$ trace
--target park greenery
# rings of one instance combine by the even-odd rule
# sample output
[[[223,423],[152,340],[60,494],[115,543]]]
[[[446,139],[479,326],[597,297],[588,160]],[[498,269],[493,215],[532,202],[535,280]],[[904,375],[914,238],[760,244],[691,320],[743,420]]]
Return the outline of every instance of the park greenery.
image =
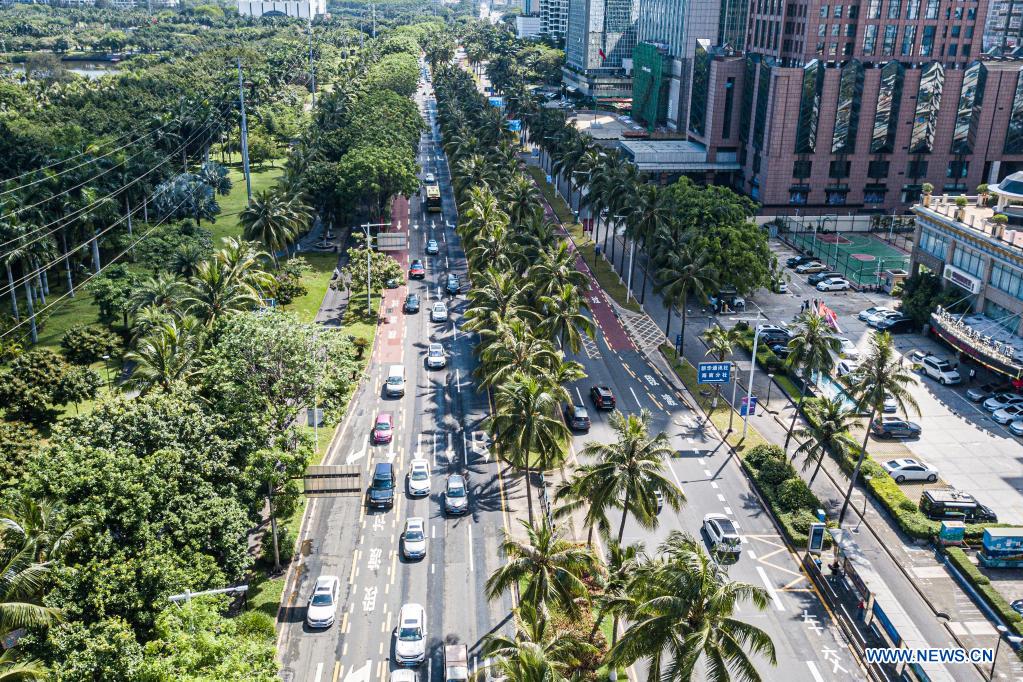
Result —
[[[271,519],[291,520],[303,506],[296,480],[317,455],[303,425],[307,407],[322,407],[327,424],[337,424],[365,363],[366,335],[324,330],[288,310],[306,294],[305,275],[320,259],[295,255],[299,239],[327,226],[342,234],[365,219],[387,220],[392,197],[416,191],[415,150],[423,122],[410,98],[416,87],[419,53],[445,60],[453,48],[440,20],[449,10],[383,2],[374,38],[366,3],[350,2],[334,18],[307,23],[284,19],[240,19],[229,5],[211,4],[156,11],[16,6],[0,8],[0,33],[12,29],[2,49],[25,51],[27,76],[0,68],[0,253],[5,277],[0,334],[0,550],[6,575],[0,636],[19,642],[0,659],[0,675],[18,679],[109,680],[276,680],[273,619],[264,610],[244,610],[235,599],[202,597],[174,607],[168,596],[262,580],[273,565],[272,543],[262,539]],[[115,74],[92,80],[73,75],[55,55],[77,51],[134,51]],[[254,171],[272,165],[276,172],[245,201],[241,170],[237,61],[243,66],[249,155]],[[310,42],[316,59],[317,94],[314,105],[307,60]],[[282,529],[280,559],[289,560],[294,539]]]

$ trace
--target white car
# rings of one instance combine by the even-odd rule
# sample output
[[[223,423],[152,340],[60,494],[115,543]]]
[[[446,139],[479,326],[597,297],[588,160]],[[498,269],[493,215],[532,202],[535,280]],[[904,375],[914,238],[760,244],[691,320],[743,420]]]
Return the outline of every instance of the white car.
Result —
[[[872,316],[890,312],[896,312],[891,309],[883,306],[874,306],[860,312],[857,317],[861,321],[866,322]]]
[[[922,362],[923,373],[943,385],[950,385],[960,383],[961,377],[956,368],[948,361],[932,355],[924,358]]]
[[[408,483],[410,496],[421,497],[429,495],[430,491],[430,472],[428,460],[421,458],[415,458],[410,461],[409,481]]]
[[[851,359],[841,359],[835,366],[837,376],[842,377],[846,376],[856,371],[859,367],[859,363]]]
[[[777,325],[769,324],[764,324],[756,327],[756,333],[759,335],[767,333],[768,334],[776,334],[791,335],[788,329]]]
[[[430,369],[438,369],[446,367],[446,356],[442,344],[438,343],[431,343],[429,346],[426,361],[426,366]]]
[[[897,412],[898,408],[898,404],[895,398],[889,394],[886,394],[883,404],[883,412],[887,414],[893,413]]]
[[[731,519],[722,514],[711,513],[704,516],[703,528],[713,549],[718,552],[727,553],[739,553],[741,549],[741,539]]]
[[[938,478],[938,473],[937,469],[917,460],[910,458],[902,458],[888,461],[883,466],[886,472],[898,483],[902,483],[908,481],[918,481],[935,482]]]
[[[992,419],[998,423],[1003,425],[1021,418],[1023,415],[1023,404],[1019,404],[1015,405],[1011,405],[996,411],[992,415]]]
[[[398,619],[398,625],[395,629],[396,642],[395,647],[395,663],[400,666],[417,666],[425,660],[426,646],[426,621],[425,610],[421,604],[409,603],[401,607]]]
[[[1001,393],[986,399],[983,403],[983,407],[988,411],[993,412],[1015,404],[1023,403],[1023,394],[1011,393]]]
[[[424,519],[420,517],[410,517],[406,521],[402,535],[402,546],[403,556],[407,559],[417,560],[425,558],[427,550],[427,539]]]
[[[859,358],[860,353],[855,343],[854,343],[848,338],[839,337],[838,340],[840,344],[840,355],[845,358],[855,360]]]
[[[841,278],[831,278],[820,282],[816,285],[816,289],[821,292],[830,291],[844,291],[850,289],[850,284],[848,280]]]
[[[436,322],[445,322],[448,318],[448,310],[446,304],[442,302],[436,302],[431,309],[431,321]]]
[[[1018,419],[1008,424],[1008,430],[1015,435],[1023,437],[1023,419]]]
[[[897,311],[885,309],[867,317],[866,321],[868,326],[876,328],[880,322],[891,317],[895,317],[901,314]]]
[[[338,577],[333,575],[321,575],[317,579],[307,607],[306,623],[309,628],[328,628],[335,622],[339,599],[340,582]]]
[[[795,272],[799,274],[811,274],[824,271],[829,269],[829,266],[817,261],[807,262],[796,267]]]

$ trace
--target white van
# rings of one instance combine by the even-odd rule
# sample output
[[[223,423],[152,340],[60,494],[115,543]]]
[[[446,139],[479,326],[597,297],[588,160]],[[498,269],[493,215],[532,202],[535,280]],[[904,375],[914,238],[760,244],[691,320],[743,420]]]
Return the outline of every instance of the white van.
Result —
[[[385,385],[385,394],[389,397],[400,397],[404,396],[405,390],[405,371],[403,365],[391,365],[388,369]]]

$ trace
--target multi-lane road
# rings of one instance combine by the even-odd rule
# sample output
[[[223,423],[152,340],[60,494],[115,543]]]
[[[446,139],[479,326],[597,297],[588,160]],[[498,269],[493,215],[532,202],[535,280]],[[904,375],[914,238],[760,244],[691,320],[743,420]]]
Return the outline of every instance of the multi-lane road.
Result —
[[[459,330],[468,285],[464,253],[453,228],[456,216],[448,169],[440,149],[433,98],[416,95],[429,129],[421,139],[419,161],[424,173],[433,173],[441,184],[444,213],[426,213],[418,199],[397,203],[392,220],[408,232],[408,251],[397,254],[402,262],[421,257],[426,264],[426,277],[385,293],[375,348],[368,367],[369,378],[360,387],[325,463],[362,465],[368,477],[374,463],[391,460],[396,466],[400,493],[391,511],[368,511],[362,498],[318,498],[311,503],[302,529],[302,555],[285,588],[279,643],[283,679],[304,682],[387,680],[393,664],[394,630],[399,609],[406,603],[423,604],[427,621],[427,660],[419,669],[419,680],[442,680],[442,644],[458,641],[468,644],[473,669],[479,664],[481,638],[508,623],[510,599],[488,603],[484,595],[485,578],[502,562],[498,545],[510,519],[507,508],[524,509],[523,486],[471,444],[488,409],[486,397],[474,386],[470,338]],[[671,529],[683,529],[697,536],[704,513],[724,512],[737,522],[743,537],[743,555],[729,570],[731,577],[766,588],[772,601],[764,613],[743,605],[737,616],[767,630],[778,649],[778,668],[761,667],[765,679],[821,681],[862,677],[821,603],[802,574],[728,450],[684,404],[682,397],[650,366],[619,325],[602,293],[594,287],[589,294],[599,332],[577,357],[590,377],[570,389],[587,405],[589,386],[599,383],[613,388],[621,411],[651,410],[654,428],[667,431],[678,454],[667,464],[689,501],[680,513],[662,511],[659,528],[652,532],[627,523],[626,542],[642,542],[651,553]],[[311,630],[304,625],[305,605],[318,575],[340,576],[341,597],[337,624],[325,630]],[[451,472],[468,475],[471,512],[462,518],[445,517],[441,505],[445,477]],[[400,557],[400,534],[406,517],[425,517],[429,547],[424,561],[407,562]],[[432,492],[426,499],[410,499],[405,483],[409,460],[417,455],[431,462]],[[572,460],[588,440],[612,440],[607,415],[590,408],[591,431],[574,437]],[[396,431],[391,445],[371,446],[368,439],[377,413],[392,412]],[[387,399],[382,392],[388,365],[404,364],[407,386],[403,399]],[[423,361],[430,342],[443,343],[449,359],[445,370],[427,370]],[[429,308],[437,300],[447,300],[451,311],[447,323],[430,323]],[[461,276],[464,292],[449,300],[443,292],[444,277],[453,272]],[[423,303],[420,313],[404,315],[401,304],[408,291],[420,293]],[[431,237],[439,242],[440,254],[426,257],[424,245]]]

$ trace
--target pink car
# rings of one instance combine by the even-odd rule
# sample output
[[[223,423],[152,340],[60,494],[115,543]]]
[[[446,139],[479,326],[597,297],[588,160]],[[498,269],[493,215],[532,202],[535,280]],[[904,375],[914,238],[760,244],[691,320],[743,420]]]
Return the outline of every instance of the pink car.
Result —
[[[372,433],[372,440],[373,444],[385,444],[392,442],[393,430],[393,418],[391,413],[385,413],[378,414]]]

